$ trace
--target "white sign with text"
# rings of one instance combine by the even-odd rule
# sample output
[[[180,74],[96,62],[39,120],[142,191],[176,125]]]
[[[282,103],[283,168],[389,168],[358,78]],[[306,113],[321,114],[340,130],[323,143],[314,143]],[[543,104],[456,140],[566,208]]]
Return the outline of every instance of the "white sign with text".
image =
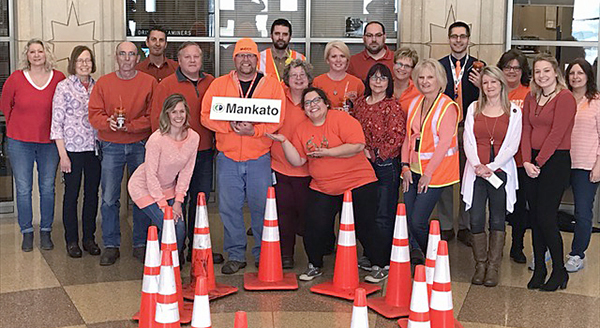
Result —
[[[211,105],[210,116],[210,120],[241,121],[267,123],[279,123],[281,114],[281,100],[277,99],[244,98],[228,97],[213,97]]]

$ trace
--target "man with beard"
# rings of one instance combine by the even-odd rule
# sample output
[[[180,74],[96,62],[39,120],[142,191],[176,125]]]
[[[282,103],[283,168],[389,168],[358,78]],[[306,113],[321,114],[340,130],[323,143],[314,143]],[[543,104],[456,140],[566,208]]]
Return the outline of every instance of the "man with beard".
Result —
[[[354,55],[351,58],[347,72],[359,78],[364,81],[367,76],[369,70],[375,63],[382,63],[388,67],[393,72],[394,60],[394,53],[385,44],[386,39],[385,28],[381,22],[375,21],[371,21],[364,27],[363,42],[365,47],[364,51]]]
[[[305,56],[302,54],[293,50],[289,49],[289,44],[292,34],[292,27],[290,22],[282,17],[273,22],[271,29],[272,46],[260,52],[258,66],[258,71],[266,75],[271,75],[281,81],[285,66],[294,59],[298,59],[305,60]]]
[[[175,61],[167,58],[164,54],[167,44],[167,32],[162,27],[154,26],[149,31],[145,42],[149,50],[149,56],[143,61],[136,65],[136,69],[152,76],[159,82],[166,77],[174,73],[179,64]]]

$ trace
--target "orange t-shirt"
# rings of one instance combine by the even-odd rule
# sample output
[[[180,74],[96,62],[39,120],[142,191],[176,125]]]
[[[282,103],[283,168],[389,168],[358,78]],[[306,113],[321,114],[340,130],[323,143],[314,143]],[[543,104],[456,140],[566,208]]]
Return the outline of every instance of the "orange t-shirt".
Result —
[[[402,93],[398,99],[401,105],[401,109],[403,110],[406,115],[407,118],[408,116],[408,111],[410,104],[414,98],[420,96],[420,93],[414,84],[412,80],[409,80],[409,86]]]
[[[359,97],[363,95],[365,90],[365,87],[362,81],[358,78],[348,73],[341,81],[334,81],[326,73],[316,77],[313,82],[313,86],[322,89],[327,95],[331,103],[333,109],[343,109],[344,102],[347,98],[353,102]]]
[[[289,89],[285,89],[287,103],[283,124],[277,133],[285,135],[288,140],[291,140],[299,124],[308,119],[307,118],[302,107],[293,103]],[[299,167],[296,167],[290,164],[286,159],[280,142],[274,142],[271,148],[271,168],[277,172],[288,176],[297,177],[305,177],[309,176],[307,164]]]
[[[523,109],[524,101],[525,98],[530,91],[530,87],[519,84],[520,86],[509,92],[508,97],[510,101],[516,105],[521,109]],[[522,167],[523,163],[521,151],[520,146],[517,152],[514,157],[517,167]]]
[[[311,189],[330,195],[341,195],[347,190],[357,188],[377,180],[373,168],[362,151],[351,157],[342,158],[338,157],[324,157],[316,158],[305,155],[318,147],[325,148],[333,148],[347,143],[352,144],[365,144],[365,137],[360,123],[346,112],[333,110],[329,110],[324,124],[320,126],[314,126],[310,120],[303,121],[297,128],[293,138],[292,143],[299,152],[300,157],[307,159],[309,172],[312,179],[310,185]]]

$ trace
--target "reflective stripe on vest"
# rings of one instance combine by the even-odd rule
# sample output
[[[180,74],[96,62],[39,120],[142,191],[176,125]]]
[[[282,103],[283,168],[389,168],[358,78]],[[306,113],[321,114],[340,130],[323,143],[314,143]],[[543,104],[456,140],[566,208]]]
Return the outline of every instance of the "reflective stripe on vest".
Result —
[[[271,74],[279,80],[281,81],[282,75],[281,77],[275,66],[271,48],[268,48],[260,52],[260,56],[258,64],[258,70],[265,75]],[[293,50],[289,50],[289,57],[293,59],[298,59],[305,60],[305,56],[298,52]]]

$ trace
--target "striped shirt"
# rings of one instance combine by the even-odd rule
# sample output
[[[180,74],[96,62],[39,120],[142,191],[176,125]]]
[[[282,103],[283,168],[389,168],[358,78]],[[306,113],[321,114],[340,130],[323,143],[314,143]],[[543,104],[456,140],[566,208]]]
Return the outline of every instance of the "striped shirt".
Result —
[[[577,169],[591,170],[596,162],[596,158],[600,153],[600,97],[597,97],[590,102],[585,97],[578,103],[576,115],[571,137],[571,147],[570,152],[572,164],[570,168]]]

